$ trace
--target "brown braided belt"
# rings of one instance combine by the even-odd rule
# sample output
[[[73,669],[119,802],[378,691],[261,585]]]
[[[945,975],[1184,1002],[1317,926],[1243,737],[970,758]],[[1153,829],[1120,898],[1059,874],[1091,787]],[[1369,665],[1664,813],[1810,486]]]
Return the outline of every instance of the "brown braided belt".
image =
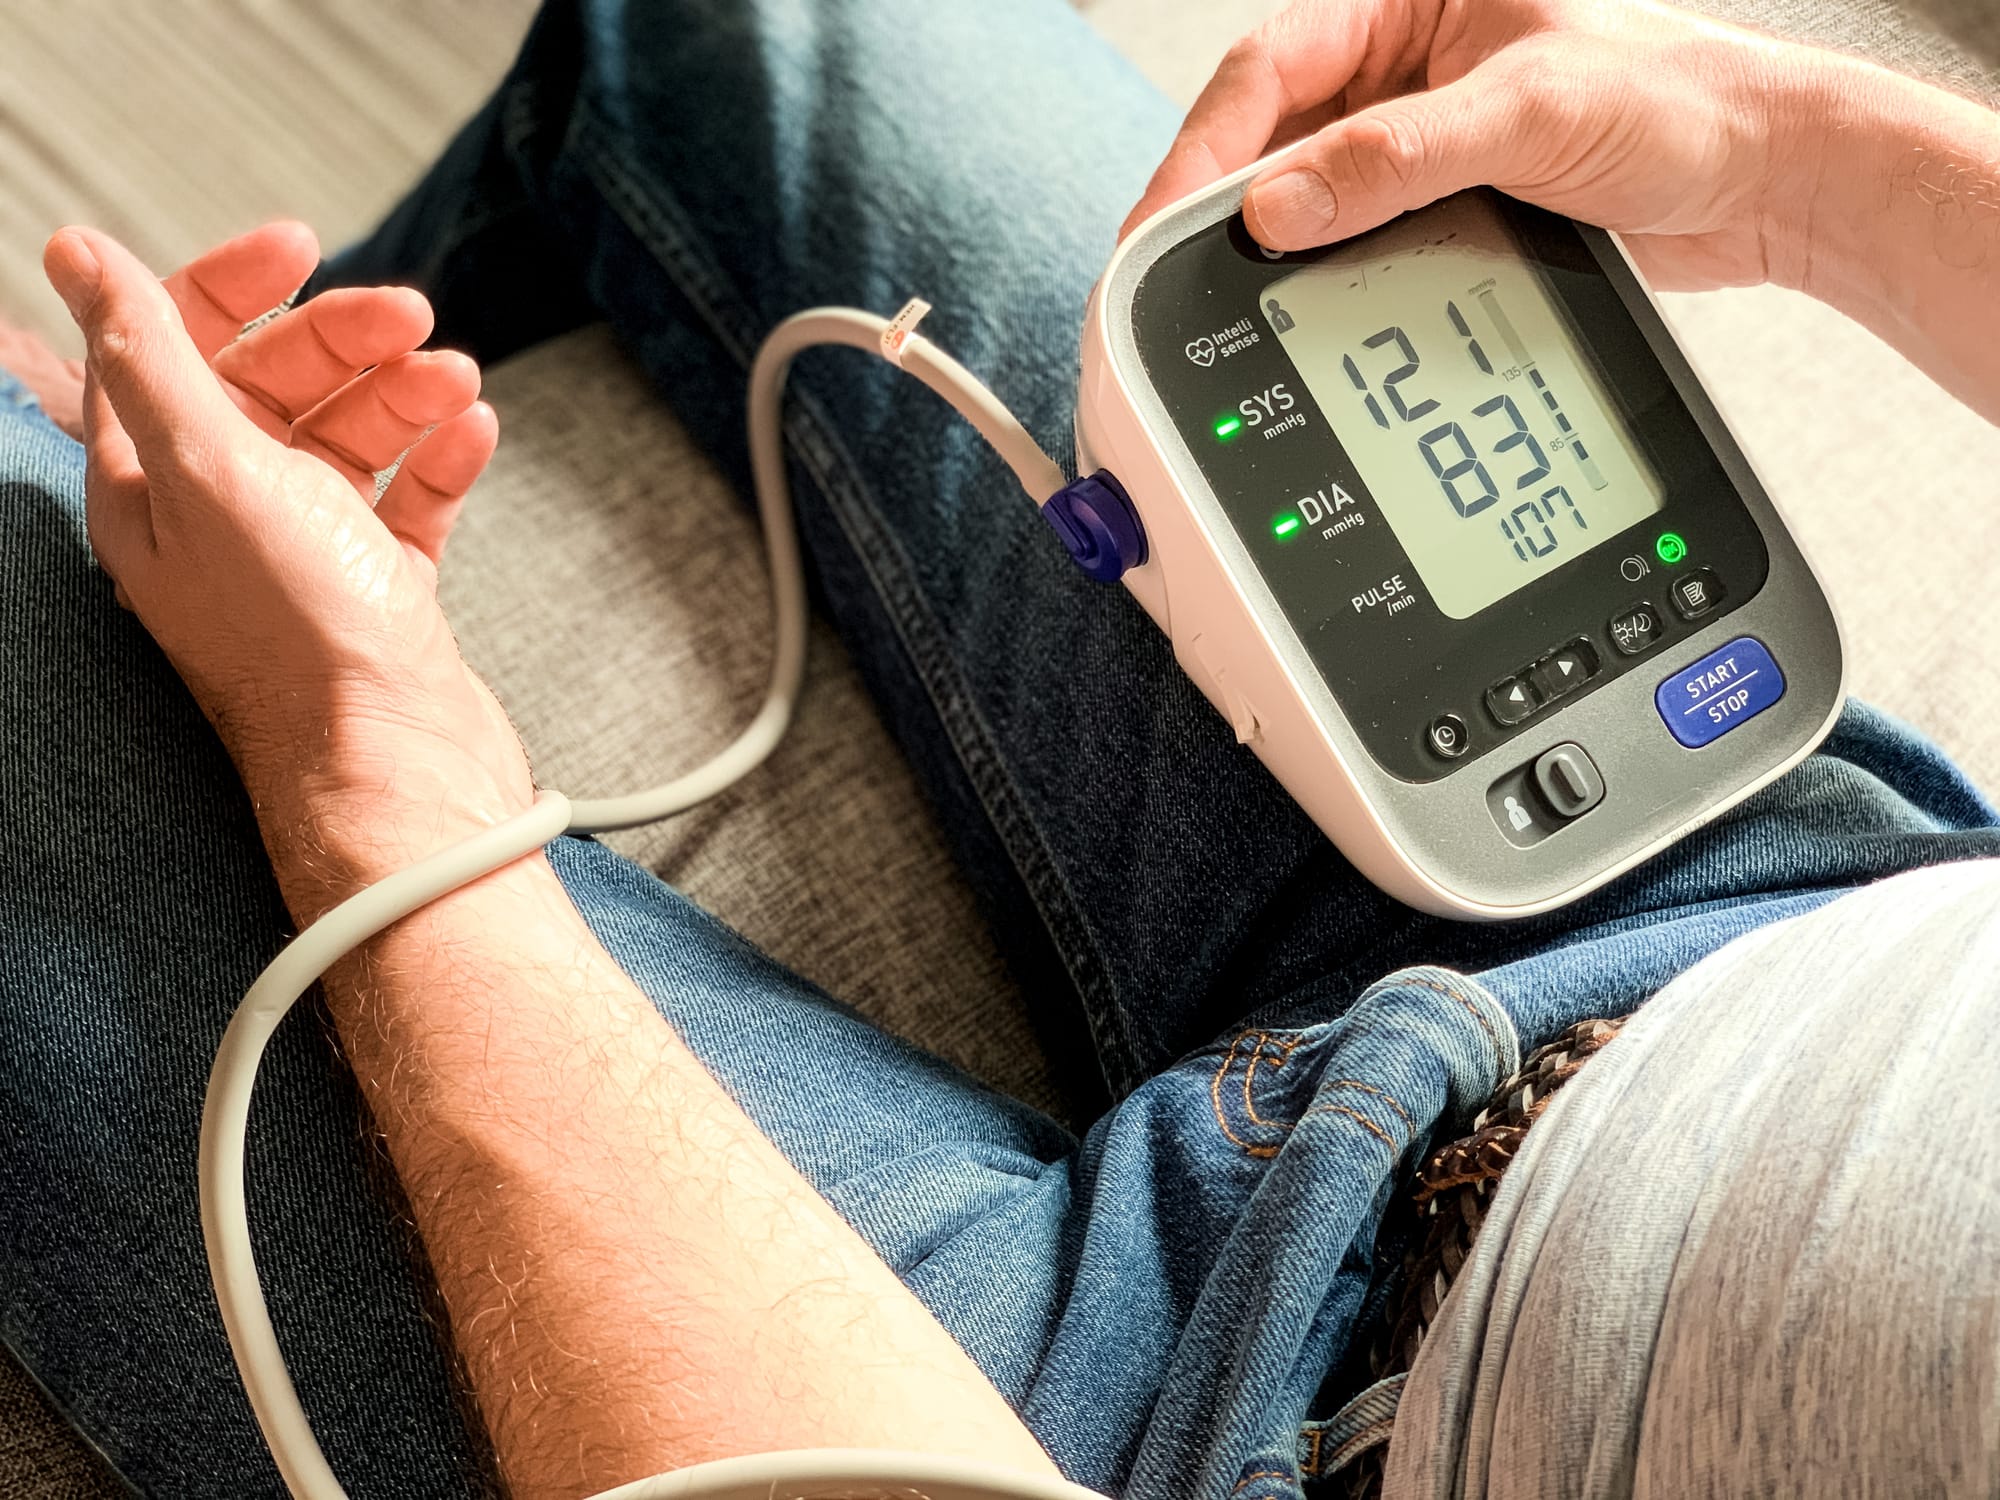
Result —
[[[1531,1053],[1516,1072],[1501,1082],[1473,1122],[1471,1132],[1434,1150],[1418,1169],[1412,1199],[1422,1227],[1403,1263],[1397,1291],[1389,1298],[1369,1357],[1377,1380],[1409,1371],[1450,1287],[1478,1237],[1497,1186],[1518,1151],[1529,1127],[1540,1117],[1557,1091],[1618,1033],[1623,1021],[1586,1019]],[[1341,1471],[1347,1493],[1356,1500],[1379,1500],[1387,1444],[1383,1441],[1359,1454]]]

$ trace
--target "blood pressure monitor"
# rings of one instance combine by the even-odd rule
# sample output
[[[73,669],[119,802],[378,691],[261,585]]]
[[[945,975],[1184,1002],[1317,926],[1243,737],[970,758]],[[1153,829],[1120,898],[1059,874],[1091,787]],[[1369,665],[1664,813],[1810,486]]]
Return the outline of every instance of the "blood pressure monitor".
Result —
[[[1082,470],[1102,469],[1136,514],[1143,560],[1122,575],[1211,702],[1364,876],[1413,907],[1467,919],[1523,917],[1575,900],[1739,802],[1805,757],[1828,733],[1843,701],[1844,659],[1836,621],[1820,585],[1615,237],[1484,190],[1460,194],[1340,245],[1297,255],[1266,252],[1246,232],[1239,207],[1254,167],[1158,215],[1126,241],[1095,290],[1086,322],[1077,439]]]

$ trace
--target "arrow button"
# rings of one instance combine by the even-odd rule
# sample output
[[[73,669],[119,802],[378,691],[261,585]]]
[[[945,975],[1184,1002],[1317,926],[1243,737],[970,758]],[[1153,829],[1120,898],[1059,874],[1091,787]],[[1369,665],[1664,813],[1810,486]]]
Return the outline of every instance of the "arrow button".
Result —
[[[1598,671],[1598,658],[1588,641],[1579,639],[1553,653],[1534,668],[1532,678],[1544,699],[1554,699],[1581,688]]]
[[[1505,680],[1489,689],[1486,696],[1488,711],[1501,727],[1511,727],[1522,722],[1535,712],[1542,700],[1527,676],[1518,676]]]

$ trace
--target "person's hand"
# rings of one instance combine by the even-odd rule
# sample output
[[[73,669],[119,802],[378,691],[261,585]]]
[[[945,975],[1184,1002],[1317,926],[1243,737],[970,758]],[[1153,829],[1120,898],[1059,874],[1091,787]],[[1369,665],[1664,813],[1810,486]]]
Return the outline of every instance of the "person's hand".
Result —
[[[1346,238],[1466,187],[1489,184],[1526,201],[1624,233],[1636,259],[1657,283],[1682,290],[1771,280],[1774,184],[1817,170],[1799,119],[1819,54],[1644,0],[1298,0],[1231,50],[1194,107],[1125,230],[1168,203],[1295,141],[1250,187],[1245,222],[1272,249],[1301,249]]]
[[[534,789],[519,742],[497,703],[464,663],[434,597],[437,564],[466,492],[493,452],[498,432],[472,360],[451,352],[416,352],[433,325],[427,300],[407,288],[332,290],[237,338],[242,327],[303,283],[317,261],[317,243],[303,226],[278,224],[228,243],[161,283],[118,244],[94,230],[65,228],[48,241],[44,267],[86,338],[85,424],[88,539],[119,594],[167,654],[222,738],[249,790],[288,897],[299,914],[528,803]],[[377,504],[374,474],[402,457],[401,467]]]
[[[38,335],[0,322],[0,369],[15,377],[33,393],[47,418],[71,437],[82,440],[81,396],[84,383],[83,362],[61,356]]]

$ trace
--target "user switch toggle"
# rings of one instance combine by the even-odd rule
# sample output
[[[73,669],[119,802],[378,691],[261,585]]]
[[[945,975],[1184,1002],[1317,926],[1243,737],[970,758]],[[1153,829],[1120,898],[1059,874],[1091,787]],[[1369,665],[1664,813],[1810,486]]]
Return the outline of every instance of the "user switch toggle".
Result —
[[[1565,821],[1574,819],[1593,809],[1604,799],[1605,787],[1601,776],[1587,754],[1576,743],[1564,743],[1548,751],[1536,760],[1531,773],[1534,786],[1542,802],[1554,816]]]
[[[1603,804],[1606,794],[1605,781],[1587,752],[1576,742],[1562,742],[1510,771],[1489,786],[1486,801],[1500,834],[1517,849],[1530,849]]]

